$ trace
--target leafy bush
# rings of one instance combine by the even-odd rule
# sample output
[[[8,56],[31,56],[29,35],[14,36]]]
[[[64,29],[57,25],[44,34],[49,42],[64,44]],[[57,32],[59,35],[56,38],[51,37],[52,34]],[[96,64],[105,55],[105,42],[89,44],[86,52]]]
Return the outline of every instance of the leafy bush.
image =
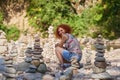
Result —
[[[18,27],[13,26],[11,27],[7,30],[7,39],[9,40],[13,39],[11,40],[17,40],[19,38],[20,32],[17,28]]]
[[[71,14],[74,14],[74,11],[72,11],[70,4],[68,0],[63,0],[65,1],[61,0],[55,0],[57,1],[51,0],[48,1],[44,0],[40,0],[34,1],[36,0],[31,0],[30,5],[27,11],[28,12],[28,16],[31,18],[29,20],[30,24],[39,30],[40,30],[41,33],[47,33],[48,27],[51,25],[55,26],[61,22],[62,20],[66,18],[67,19],[69,17],[71,17]]]
[[[118,0],[103,0],[102,7],[104,8],[102,13],[103,15],[100,21],[99,22],[100,27],[101,25],[101,30],[100,30],[102,35],[107,38],[112,39],[114,39],[120,37],[120,1]]]
[[[48,27],[51,25],[55,26],[56,29],[56,25],[63,23],[70,24],[72,26],[73,30],[73,34],[81,37],[82,36],[87,35],[85,36],[90,36],[95,37],[99,34],[103,35],[106,38],[112,39],[120,36],[120,28],[119,30],[120,22],[119,24],[120,20],[120,1],[118,0],[104,0],[100,3],[93,7],[86,9],[79,15],[75,13],[75,9],[71,6],[71,4],[69,0],[30,0],[30,5],[27,11],[28,15],[30,19],[29,20],[30,24],[39,30],[40,30],[41,34],[42,32],[44,37],[44,34],[47,34]]]
[[[3,19],[3,15],[0,11],[0,25],[2,23]]]
[[[5,25],[1,24],[3,25],[0,25],[0,30],[2,30],[6,33],[6,37],[8,41],[11,40],[17,40],[19,38],[20,32],[17,28],[18,27],[12,26],[13,27],[9,26],[11,28],[7,28]]]

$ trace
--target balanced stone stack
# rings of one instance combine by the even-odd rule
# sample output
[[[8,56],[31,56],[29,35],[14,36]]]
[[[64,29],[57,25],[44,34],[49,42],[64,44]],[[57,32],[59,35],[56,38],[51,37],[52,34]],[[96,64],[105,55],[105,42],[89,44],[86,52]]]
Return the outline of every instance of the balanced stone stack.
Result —
[[[6,34],[1,30],[0,31],[0,54],[4,55],[8,53],[6,53],[8,50],[8,45],[6,37],[5,38]]]
[[[25,52],[25,57],[26,55],[25,60],[25,62],[30,63],[32,60],[32,55],[33,51],[31,47],[28,47]]]
[[[6,79],[4,80],[17,80],[15,79],[16,77],[16,70],[13,65],[13,58],[12,58],[8,56],[8,57],[5,58],[5,60],[6,72],[3,72],[3,76],[4,75]]]
[[[76,57],[73,57],[71,60],[71,66],[73,73],[73,75],[76,75],[78,72],[78,68],[79,70],[80,64],[78,62]]]
[[[86,64],[85,62],[84,68],[88,70],[92,68],[91,58],[92,52],[90,51],[91,49],[90,48],[90,44],[86,44],[86,49],[85,50],[86,56],[85,54],[86,60]]]
[[[53,62],[58,62],[58,58],[57,57],[55,54],[55,43],[56,43],[54,35],[54,30],[53,32],[54,27],[52,26],[51,25],[48,29],[48,38],[46,42],[43,47],[43,51],[42,54],[44,58],[49,59],[50,59],[50,62],[55,61]]]
[[[44,64],[42,55],[41,54],[42,50],[43,51],[41,47],[40,46],[40,40],[38,36],[35,37],[34,47],[32,50],[32,47],[28,47],[25,52],[26,58],[25,57],[25,62],[22,63],[23,64],[24,63],[24,66],[18,65],[22,67],[20,68],[24,68],[20,71],[24,71],[24,73],[17,77],[19,79],[24,80],[22,79],[29,80],[41,80],[42,77],[41,74],[44,74],[47,70],[46,64]]]
[[[10,42],[8,46],[9,48],[9,56],[12,57],[13,57],[13,63],[16,64],[17,63],[17,59],[18,51],[17,47],[14,41],[11,41],[11,44]]]
[[[43,50],[40,46],[40,41],[39,36],[36,36],[35,39],[34,48],[32,58],[31,64],[37,67],[37,71],[41,73],[45,73],[47,70],[46,64],[45,64],[43,60],[43,56],[41,54]]]
[[[106,63],[106,59],[104,57],[105,48],[104,43],[102,40],[102,36],[100,35],[99,35],[96,41],[95,46],[97,52],[96,55],[93,69],[93,73],[91,77],[93,78],[105,80],[111,79],[111,77],[106,71],[106,67],[107,67]]]

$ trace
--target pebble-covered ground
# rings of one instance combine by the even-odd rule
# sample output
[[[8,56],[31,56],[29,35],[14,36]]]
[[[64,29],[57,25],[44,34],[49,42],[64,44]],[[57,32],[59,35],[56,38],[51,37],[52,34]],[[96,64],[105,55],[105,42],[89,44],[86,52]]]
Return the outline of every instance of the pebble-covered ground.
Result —
[[[106,63],[107,61],[108,65],[106,69],[106,72],[110,73],[109,74],[112,78],[112,80],[120,80],[120,57],[119,59],[120,55],[120,49],[116,49],[105,53],[104,57],[106,58]],[[72,76],[71,75],[71,80],[101,80],[99,79],[95,79],[91,78],[91,76],[93,73],[92,66],[94,65],[93,62],[94,64],[95,54],[96,52],[93,51],[91,54],[91,61],[92,65],[90,69],[85,69],[85,65],[86,61],[85,63],[86,58],[86,54],[83,54],[83,56],[81,61],[80,63],[84,66],[76,71],[78,72],[74,72]],[[50,67],[52,70],[52,72],[49,72],[49,71],[43,75],[46,75],[44,76],[40,74],[38,73],[34,74],[34,77],[32,73],[32,76],[34,78],[35,76],[39,76],[40,78],[38,79],[36,79],[34,80],[46,80],[50,79],[48,80],[60,80],[56,77],[59,77],[60,75],[58,71],[57,70],[58,66],[59,67],[57,63],[53,62],[49,62],[51,63],[47,64],[47,67]],[[69,68],[65,70],[64,69],[65,75],[67,71],[67,74],[72,75],[69,73],[71,73]],[[26,74],[23,75],[29,78],[31,74],[28,73]],[[4,66],[0,66],[2,67],[0,69],[4,69]],[[39,79],[41,78],[39,75],[43,76],[43,77],[42,79]],[[47,79],[46,78],[45,79],[44,78],[45,77],[47,76]],[[1,63],[2,64],[2,60],[0,61]],[[63,80],[67,80],[65,79],[60,79]],[[66,76],[61,76],[63,77],[64,77]],[[32,80],[33,80],[33,79],[29,79]]]

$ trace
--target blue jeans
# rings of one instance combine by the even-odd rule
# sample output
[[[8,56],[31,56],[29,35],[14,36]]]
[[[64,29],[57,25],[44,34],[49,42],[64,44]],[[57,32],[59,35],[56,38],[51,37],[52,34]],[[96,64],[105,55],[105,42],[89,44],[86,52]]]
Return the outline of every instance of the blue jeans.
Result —
[[[78,62],[81,60],[82,54],[77,54],[70,52],[67,50],[63,50],[62,55],[64,59],[70,62],[71,58],[76,57]]]

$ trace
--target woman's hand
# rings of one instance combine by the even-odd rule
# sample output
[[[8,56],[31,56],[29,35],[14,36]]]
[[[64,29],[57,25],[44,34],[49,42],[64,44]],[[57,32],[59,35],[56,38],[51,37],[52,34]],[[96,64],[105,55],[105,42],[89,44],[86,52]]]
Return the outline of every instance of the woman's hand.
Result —
[[[59,43],[58,43],[54,45],[56,46],[55,47],[59,46]]]

